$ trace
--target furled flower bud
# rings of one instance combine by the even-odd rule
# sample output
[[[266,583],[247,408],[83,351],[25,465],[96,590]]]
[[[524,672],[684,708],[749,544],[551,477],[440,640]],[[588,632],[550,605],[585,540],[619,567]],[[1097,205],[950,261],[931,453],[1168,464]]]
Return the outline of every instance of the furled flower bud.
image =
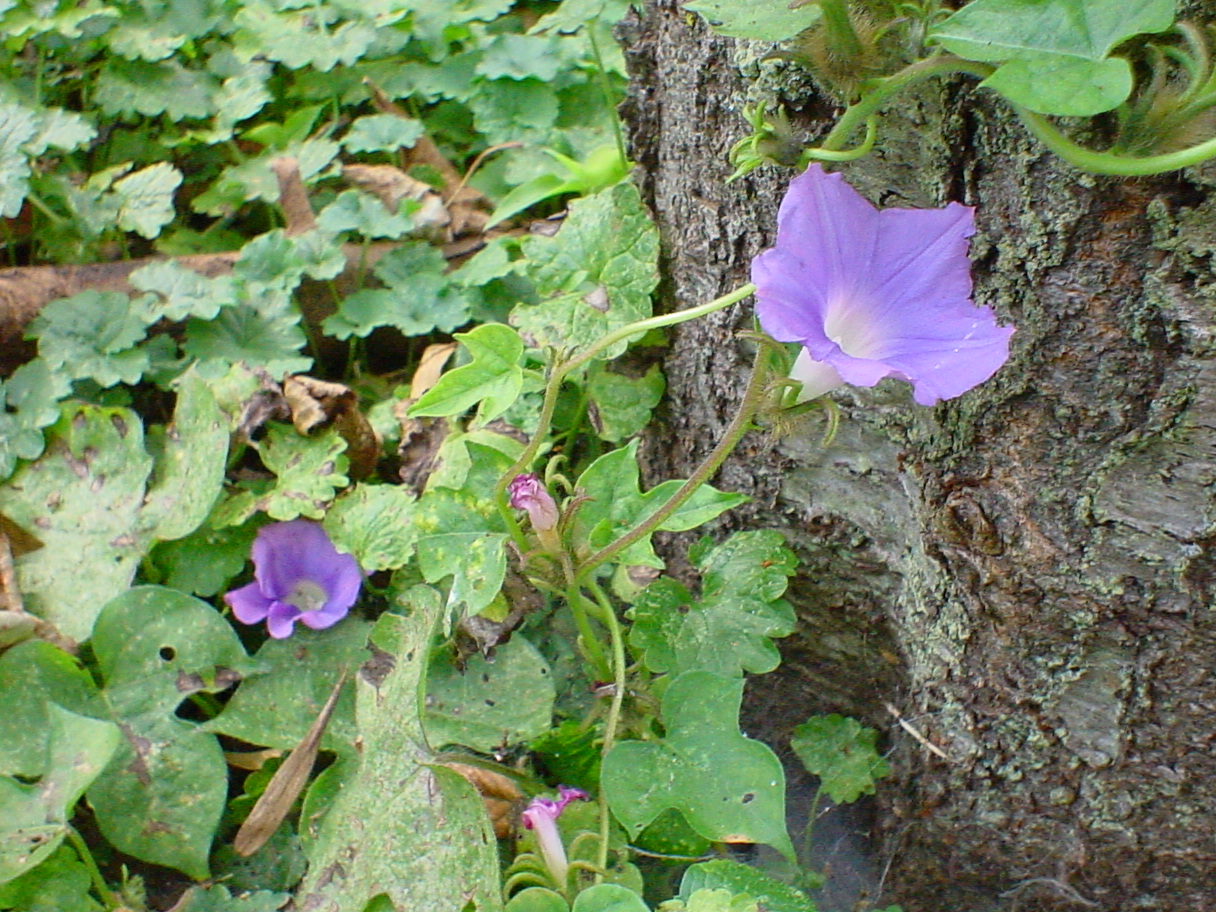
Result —
[[[566,853],[556,821],[567,805],[574,800],[586,800],[589,796],[579,789],[559,785],[559,796],[557,800],[541,797],[535,798],[523,812],[521,818],[525,827],[534,831],[544,861],[559,887],[564,887],[568,868]]]
[[[560,517],[556,503],[535,474],[528,473],[516,476],[508,486],[509,501],[512,508],[525,510],[528,514],[534,531],[538,533],[546,532],[555,528]]]

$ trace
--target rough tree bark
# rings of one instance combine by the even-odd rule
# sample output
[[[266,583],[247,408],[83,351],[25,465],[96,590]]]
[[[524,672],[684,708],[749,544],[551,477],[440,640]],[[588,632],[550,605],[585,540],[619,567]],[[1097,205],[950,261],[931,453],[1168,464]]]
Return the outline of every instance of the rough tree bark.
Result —
[[[885,895],[911,912],[977,912],[1086,909],[1179,912],[1216,908],[1216,758],[1212,722],[1216,706],[1216,504],[1216,308],[1216,165],[1130,182],[1077,173],[1034,142],[993,96],[962,81],[932,85],[887,111],[881,151],[845,167],[849,180],[878,205],[926,206],[957,200],[979,207],[972,249],[977,298],[1017,325],[1010,364],[984,387],[932,410],[917,407],[899,382],[834,394],[846,413],[841,433],[826,450],[814,425],[775,444],[755,434],[719,474],[717,484],[755,497],[733,524],[783,529],[804,563],[793,593],[802,620],[779,673],[752,683],[752,713],[776,741],[813,711],[851,712],[888,733],[895,775],[879,792],[878,871],[888,864]],[[773,240],[777,204],[792,173],[768,168],[728,186],[727,149],[746,129],[739,112],[749,93],[777,95],[811,131],[824,131],[826,104],[796,67],[758,60],[765,51],[715,36],[672,0],[652,0],[621,30],[634,81],[627,112],[639,177],[664,239],[664,310],[701,303],[746,281],[750,258]],[[687,473],[725,425],[745,379],[750,356],[732,333],[751,324],[749,304],[679,330],[667,361],[669,403],[662,443],[648,455],[655,473]],[[892,720],[885,701],[950,758],[940,759]]]

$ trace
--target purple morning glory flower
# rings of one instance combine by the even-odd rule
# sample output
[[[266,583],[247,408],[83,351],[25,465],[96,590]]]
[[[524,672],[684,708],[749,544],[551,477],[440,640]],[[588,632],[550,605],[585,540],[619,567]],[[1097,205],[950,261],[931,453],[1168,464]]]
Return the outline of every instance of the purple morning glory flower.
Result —
[[[760,324],[775,340],[803,345],[791,376],[804,384],[800,402],[816,397],[844,383],[869,387],[891,375],[912,383],[916,402],[927,406],[962,394],[992,376],[1008,357],[1008,341],[1014,328],[998,326],[992,310],[972,303],[968,239],[974,232],[972,208],[951,202],[943,209],[876,209],[837,174],[827,174],[815,163],[793,181],[780,207],[776,245],[755,258],[752,265]]]
[[[517,475],[508,485],[509,502],[512,508],[527,510],[533,529],[537,532],[545,532],[554,528],[559,521],[559,512],[556,504],[536,474],[529,473]]]
[[[568,863],[564,847],[557,825],[557,819],[572,800],[586,800],[589,796],[583,790],[559,785],[557,800],[541,797],[534,798],[521,816],[524,826],[535,831],[541,854],[551,874],[559,885],[564,886],[568,869]]]
[[[329,628],[344,617],[358,596],[363,577],[355,557],[338,552],[320,524],[311,521],[299,519],[269,524],[259,529],[252,547],[255,581],[225,594],[224,599],[240,622],[253,625],[265,619],[270,636],[281,639],[291,635],[297,620],[314,629]]]

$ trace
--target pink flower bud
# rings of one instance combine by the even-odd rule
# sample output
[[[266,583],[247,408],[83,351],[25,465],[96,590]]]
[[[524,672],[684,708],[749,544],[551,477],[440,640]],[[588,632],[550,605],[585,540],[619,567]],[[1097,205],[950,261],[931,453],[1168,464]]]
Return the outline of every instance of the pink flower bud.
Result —
[[[534,532],[546,532],[556,527],[559,517],[557,505],[535,474],[528,473],[516,476],[508,485],[509,501],[512,508],[524,510],[528,513]]]

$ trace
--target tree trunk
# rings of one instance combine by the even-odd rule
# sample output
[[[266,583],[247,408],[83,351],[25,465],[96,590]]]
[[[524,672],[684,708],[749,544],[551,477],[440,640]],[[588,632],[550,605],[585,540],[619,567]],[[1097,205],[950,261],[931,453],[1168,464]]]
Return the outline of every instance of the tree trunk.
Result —
[[[894,774],[880,789],[877,872],[886,871],[884,897],[911,912],[1080,909],[1190,911],[1216,907],[1216,756],[1212,724],[1216,708],[1216,504],[1216,454],[1215,165],[1133,182],[1091,177],[1071,169],[1031,139],[996,97],[970,83],[950,80],[899,98],[884,115],[878,151],[843,168],[850,182],[879,206],[975,205],[978,232],[971,245],[976,297],[1018,328],[1007,367],[979,389],[932,409],[916,406],[901,382],[833,394],[844,411],[842,429],[827,449],[814,422],[775,443],[759,434],[749,437],[715,482],[755,498],[731,523],[782,529],[804,563],[794,591],[800,631],[785,642],[783,669],[751,684],[752,718],[777,743],[810,713],[851,713],[887,732]],[[663,310],[693,306],[747,281],[750,258],[774,240],[777,206],[792,173],[768,166],[728,186],[727,150],[748,129],[739,113],[747,97],[779,99],[811,134],[824,134],[830,106],[795,65],[759,60],[768,48],[716,37],[672,0],[654,0],[621,30],[635,83],[626,110],[641,182],[664,240]],[[713,444],[737,401],[751,358],[734,331],[752,326],[749,302],[679,330],[666,363],[669,391],[665,433],[648,457],[654,474],[686,474]]]

